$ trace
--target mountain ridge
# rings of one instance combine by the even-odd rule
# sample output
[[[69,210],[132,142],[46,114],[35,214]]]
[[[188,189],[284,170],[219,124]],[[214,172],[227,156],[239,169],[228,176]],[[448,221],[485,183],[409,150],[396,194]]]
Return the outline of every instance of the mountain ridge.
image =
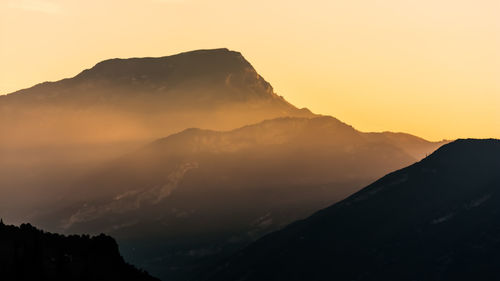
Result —
[[[229,133],[237,134],[241,132],[255,131],[256,136],[264,130],[269,130],[274,129],[275,137],[279,139],[279,135],[293,132],[294,131],[299,131],[302,127],[310,125],[316,128],[314,130],[325,130],[326,133],[334,129],[338,135],[340,131],[365,139],[374,139],[370,142],[377,143],[390,142],[399,143],[398,147],[402,148],[403,150],[418,161],[429,154],[428,144],[433,144],[440,146],[449,142],[448,140],[436,141],[429,141],[423,138],[408,133],[383,131],[385,132],[363,132],[358,130],[352,126],[332,116],[322,115],[313,118],[291,117],[280,117],[273,119],[264,120],[255,124],[246,125],[242,127],[231,130],[226,130],[222,131],[198,128],[188,128],[177,133],[172,134],[166,137],[160,138],[151,143],[150,145],[155,145],[175,139],[175,138],[198,133],[215,136],[218,136]],[[419,146],[424,146],[424,148],[419,150]],[[273,137],[266,137],[269,140]],[[348,143],[342,143],[347,145]]]

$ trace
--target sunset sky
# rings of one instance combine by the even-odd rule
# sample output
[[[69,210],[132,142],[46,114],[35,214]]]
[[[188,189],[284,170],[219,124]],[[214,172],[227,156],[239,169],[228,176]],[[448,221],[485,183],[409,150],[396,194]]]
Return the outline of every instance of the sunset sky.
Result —
[[[500,137],[500,0],[381,0],[311,1],[165,0],[0,0],[0,94],[6,94],[45,81],[53,81],[72,76],[104,59],[122,57],[164,56],[190,50],[225,47],[241,52],[264,78],[273,85],[277,93],[298,107],[307,107],[316,113],[332,115],[362,131],[403,131],[433,140],[467,137]]]

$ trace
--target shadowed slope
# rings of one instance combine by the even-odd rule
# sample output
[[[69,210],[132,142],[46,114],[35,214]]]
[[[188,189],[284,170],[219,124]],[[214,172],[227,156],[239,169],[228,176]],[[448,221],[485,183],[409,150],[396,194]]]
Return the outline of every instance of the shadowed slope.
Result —
[[[500,226],[499,221],[500,207],[500,140],[459,140],[442,147],[422,161],[386,176],[346,199],[305,219],[261,239],[222,264],[204,280],[422,280],[495,280],[499,278],[498,266],[500,262]]]

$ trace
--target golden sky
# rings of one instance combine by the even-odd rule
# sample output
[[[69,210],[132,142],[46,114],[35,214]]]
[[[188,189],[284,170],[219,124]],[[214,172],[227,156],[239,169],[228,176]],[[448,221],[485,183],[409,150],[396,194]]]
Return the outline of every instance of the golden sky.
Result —
[[[163,56],[196,49],[227,47],[241,52],[274,87],[276,92],[299,107],[307,107],[316,113],[332,115],[362,131],[403,131],[433,140],[467,137],[500,137],[500,0],[353,0],[331,1],[255,0],[249,1],[225,0],[0,0],[0,94],[4,94],[42,82],[70,77],[104,59],[119,57]]]

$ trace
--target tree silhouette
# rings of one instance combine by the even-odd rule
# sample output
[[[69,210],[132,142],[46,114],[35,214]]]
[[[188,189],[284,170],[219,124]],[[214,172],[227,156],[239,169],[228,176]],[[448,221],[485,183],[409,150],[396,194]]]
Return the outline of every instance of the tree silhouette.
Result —
[[[76,280],[80,281],[101,280],[157,280],[145,272],[137,269],[124,261],[118,250],[118,246],[114,239],[103,234],[92,237],[85,235],[75,235],[65,236],[41,231],[29,224],[23,224],[18,227],[4,224],[0,218],[0,280],[35,280],[39,281],[48,280]]]

